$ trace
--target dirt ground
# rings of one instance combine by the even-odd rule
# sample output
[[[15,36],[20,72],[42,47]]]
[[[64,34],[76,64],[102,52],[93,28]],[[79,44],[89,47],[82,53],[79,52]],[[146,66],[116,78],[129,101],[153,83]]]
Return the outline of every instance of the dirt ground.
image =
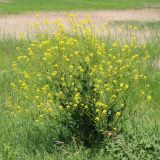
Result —
[[[61,18],[64,22],[66,24],[65,20],[66,16],[64,12],[41,12],[39,13],[30,13],[15,15],[6,15],[0,16],[0,35],[8,35],[13,36],[18,35],[19,32],[23,32],[26,35],[31,33],[32,31],[31,27],[35,22],[40,21],[49,20],[47,21],[51,22],[58,18]],[[120,11],[122,10],[117,11],[113,10],[109,11],[90,11],[70,12],[72,13],[76,13],[80,19],[84,18],[86,15],[90,15],[93,24],[99,26],[109,21],[141,21],[145,22],[152,21],[160,21],[160,10],[158,9],[139,9],[135,10],[128,10]]]

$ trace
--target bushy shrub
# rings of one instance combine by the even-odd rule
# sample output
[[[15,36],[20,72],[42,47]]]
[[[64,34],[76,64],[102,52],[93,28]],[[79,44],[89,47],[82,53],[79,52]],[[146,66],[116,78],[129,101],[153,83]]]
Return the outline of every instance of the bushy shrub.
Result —
[[[134,40],[127,44],[123,45],[117,42],[105,43],[99,38],[96,35],[92,27],[89,27],[89,20],[87,19],[79,24],[74,22],[71,15],[71,19],[73,30],[70,34],[65,31],[62,24],[55,23],[58,29],[52,34],[38,34],[35,39],[33,39],[27,49],[16,48],[19,55],[17,57],[17,61],[12,63],[13,77],[13,82],[11,82],[12,91],[10,96],[8,98],[8,106],[11,111],[11,115],[15,116],[19,115],[31,116],[38,125],[43,125],[46,118],[53,117],[56,115],[61,115],[60,112],[62,112],[70,115],[72,123],[68,123],[71,130],[77,141],[84,142],[85,146],[90,146],[97,142],[100,142],[106,136],[110,136],[117,130],[119,121],[127,104],[127,93],[130,87],[134,87],[139,79],[145,81],[146,76],[141,73],[141,69],[139,66],[147,59],[148,55],[144,53],[143,55],[138,53],[139,47]],[[148,100],[151,100],[151,96],[148,95]]]

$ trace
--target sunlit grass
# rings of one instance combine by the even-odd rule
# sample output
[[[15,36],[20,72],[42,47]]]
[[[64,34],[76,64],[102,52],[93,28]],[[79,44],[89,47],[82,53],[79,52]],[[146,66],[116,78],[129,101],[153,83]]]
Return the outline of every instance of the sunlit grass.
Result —
[[[78,1],[72,0],[44,0],[46,1],[38,0],[13,0],[9,1],[11,2],[5,3],[0,2],[0,12],[5,13],[9,13],[9,14],[13,13],[17,13],[37,11],[41,11],[62,10],[64,11],[69,10],[89,10],[108,9],[128,9],[135,8],[152,7],[150,8],[157,6],[158,8],[160,1],[158,0],[108,0],[110,1],[102,0],[101,1],[95,0],[89,1],[91,0],[76,0]]]
[[[48,40],[51,35],[47,35],[40,37],[35,41],[33,40],[19,39],[19,40],[10,38],[1,40],[0,43],[0,93],[1,97],[0,116],[0,159],[35,159],[39,160],[44,159],[94,159],[123,159],[121,158],[140,159],[159,158],[159,149],[160,141],[159,136],[160,132],[159,127],[160,121],[159,117],[160,101],[159,97],[160,93],[159,87],[160,85],[160,72],[155,64],[155,60],[159,55],[160,49],[159,45],[160,39],[157,37],[145,44],[140,44],[138,45],[136,54],[143,55],[146,50],[150,56],[146,63],[142,63],[142,58],[140,61],[137,69],[147,76],[147,80],[135,84],[127,94],[127,109],[123,112],[123,116],[118,125],[118,132],[111,130],[113,132],[107,132],[107,136],[104,143],[97,147],[89,148],[84,147],[83,143],[78,143],[72,131],[68,127],[73,124],[69,116],[64,112],[59,113],[59,109],[67,107],[69,113],[72,103],[66,106],[59,103],[60,98],[54,107],[52,111],[49,109],[42,111],[42,110],[46,104],[36,112],[32,112],[35,106],[29,101],[33,108],[26,104],[27,100],[23,99],[22,90],[24,88],[19,88],[15,91],[11,90],[11,83],[19,83],[18,79],[27,80],[24,78],[29,78],[28,75],[33,74],[30,84],[31,92],[26,92],[34,102],[35,98],[37,86],[34,85],[42,81],[38,77],[34,79],[34,72],[37,71],[41,73],[44,85],[48,83],[51,70],[49,70],[51,66],[50,63],[45,64],[45,61],[53,63],[55,65],[58,63],[62,65],[60,69],[66,72],[59,71],[67,76],[72,75],[72,71],[69,75],[67,72],[67,68],[75,63],[73,60],[72,64],[68,64],[68,57],[57,58],[57,60],[53,61],[55,57],[48,54],[43,54],[46,49],[57,46],[61,49],[67,45],[68,39],[72,37],[82,45],[74,44],[73,39],[68,43],[73,43],[80,51],[85,48],[89,52],[91,48],[95,49],[89,41],[85,43],[82,40],[86,39],[88,35],[91,39],[89,32],[78,36],[65,34],[66,39],[60,31],[60,35],[54,34],[52,38]],[[111,57],[116,56],[117,50],[122,49],[124,44],[108,39],[105,42],[105,39],[96,39],[99,41],[96,44],[99,49],[106,54],[110,51],[107,50],[103,51],[103,42],[108,48],[113,50]],[[148,103],[146,98],[141,98],[139,93],[140,89],[146,90],[146,94],[152,95],[152,100]],[[66,82],[61,75],[57,82],[65,86],[68,85],[68,78]],[[13,97],[16,103],[9,107],[8,95]],[[77,74],[80,73],[83,75],[86,68],[81,68],[78,72],[78,61],[75,66],[75,69],[77,66]],[[83,62],[89,63],[88,55],[84,54],[81,58]],[[19,71],[14,73],[12,69],[15,69],[12,62],[16,62]],[[32,57],[30,63],[26,62],[24,56],[28,55]],[[28,69],[28,74],[18,76],[20,72]],[[70,46],[65,53],[69,56],[73,46]],[[45,93],[40,95],[40,100],[45,97]],[[68,102],[69,97],[66,98],[61,100]],[[62,52],[55,51],[51,53],[57,53],[61,54]],[[56,72],[52,72],[52,76],[56,76]],[[24,108],[21,108],[18,103],[21,103]],[[60,29],[63,29],[62,25],[59,25]],[[130,45],[131,41],[129,41],[126,45]],[[118,65],[113,61],[112,61],[113,65]],[[135,80],[131,80],[130,83],[134,83]],[[54,117],[50,116],[53,112]],[[103,58],[107,58],[105,54]],[[41,65],[42,69],[38,69]],[[100,68],[96,68],[96,72]],[[51,89],[50,92],[55,93]],[[18,97],[21,101],[17,101]],[[26,114],[25,109],[28,109]],[[44,64],[47,66],[43,68]],[[45,114],[43,118],[42,113]],[[117,62],[119,59],[115,59]],[[100,75],[98,78],[102,78]]]

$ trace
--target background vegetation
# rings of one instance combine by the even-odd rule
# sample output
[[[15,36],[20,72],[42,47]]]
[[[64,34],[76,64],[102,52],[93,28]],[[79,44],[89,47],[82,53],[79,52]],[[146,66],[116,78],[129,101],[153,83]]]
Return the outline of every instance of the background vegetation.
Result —
[[[127,30],[128,24],[132,28],[137,25],[139,33],[144,31],[146,27],[154,32],[148,40],[144,38],[146,43],[140,43],[136,54],[143,55],[144,53],[144,46],[149,55],[149,60],[138,67],[148,78],[145,83],[141,82],[134,88],[133,88],[128,92],[127,97],[128,104],[126,109],[123,113],[123,115],[118,123],[117,131],[106,132],[106,136],[104,140],[97,144],[90,147],[84,145],[83,141],[77,141],[75,134],[70,126],[74,123],[70,116],[70,113],[62,112],[58,114],[54,112],[55,117],[53,117],[48,114],[43,121],[43,125],[39,125],[37,120],[34,114],[25,115],[26,112],[21,112],[14,117],[12,111],[10,110],[19,112],[19,107],[14,104],[14,108],[8,108],[8,95],[21,98],[21,95],[12,94],[11,86],[10,85],[14,80],[17,81],[18,76],[13,76],[12,66],[12,62],[17,61],[17,56],[24,55],[24,53],[28,52],[27,48],[33,43],[33,40],[23,39],[19,39],[11,37],[0,37],[0,160],[64,160],[107,160],[119,160],[123,159],[140,160],[160,160],[160,109],[160,67],[160,51],[159,22],[146,22],[142,23],[137,21],[131,21],[129,22],[115,22],[111,23],[111,27],[118,28],[123,25],[125,26],[123,29]],[[66,1],[62,0],[57,1],[45,0],[47,1],[37,0],[30,1],[24,0],[15,0],[8,3],[0,3],[0,9],[2,14],[21,13],[31,11],[72,10],[105,9],[117,9],[140,8],[148,5],[148,7],[158,7],[160,0],[122,0],[98,1],[82,0],[76,1],[70,0]],[[141,98],[139,90],[143,88],[150,91],[151,100],[148,104],[145,97]],[[115,44],[115,40],[111,39],[111,37],[103,38],[97,38],[109,47]],[[116,39],[118,43],[125,39],[126,45],[130,44],[130,41],[123,35],[117,39]],[[27,65],[22,69],[28,69]],[[34,62],[38,65],[39,60]],[[86,42],[82,44],[86,47]],[[130,36],[131,31],[128,31]],[[29,106],[25,104],[26,108]]]
[[[155,8],[159,8],[159,6],[160,0],[99,0],[77,0],[79,1],[71,0],[11,0],[11,1],[7,3],[8,2],[4,3],[0,2],[0,12],[5,13],[17,13],[37,11],[50,11],[57,10],[61,11],[72,10],[90,10],[109,9],[131,9],[148,7],[150,8],[154,7]]]

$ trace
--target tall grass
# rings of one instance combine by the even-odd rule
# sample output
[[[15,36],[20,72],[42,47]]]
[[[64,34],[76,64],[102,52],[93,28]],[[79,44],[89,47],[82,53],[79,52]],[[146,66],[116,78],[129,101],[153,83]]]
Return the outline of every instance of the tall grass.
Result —
[[[19,40],[4,40],[0,41],[1,62],[0,86],[1,92],[0,123],[0,159],[38,159],[109,159],[159,159],[160,145],[160,141],[159,137],[160,131],[158,127],[160,123],[159,116],[159,98],[160,72],[155,64],[155,60],[158,56],[160,50],[159,45],[159,39],[154,39],[154,41],[143,44],[136,44],[135,50],[132,48],[131,55],[138,54],[138,58],[131,63],[131,67],[138,70],[140,75],[146,76],[145,80],[135,81],[138,77],[133,75],[125,79],[125,83],[128,83],[127,91],[123,96],[127,102],[124,110],[120,110],[115,106],[116,111],[113,117],[109,128],[100,124],[106,124],[105,118],[98,113],[105,110],[102,105],[100,109],[92,113],[90,104],[95,100],[91,97],[89,97],[90,103],[87,103],[86,96],[92,96],[92,91],[82,93],[79,91],[82,100],[78,103],[79,100],[78,93],[75,100],[79,107],[80,112],[76,112],[78,108],[73,109],[71,102],[76,103],[70,100],[71,85],[68,91],[63,89],[71,83],[70,76],[83,76],[85,77],[72,80],[77,84],[76,88],[81,89],[82,82],[88,75],[85,70],[94,64],[101,65],[102,61],[106,60],[106,64],[111,57],[116,56],[123,50],[124,44],[110,40],[105,41],[100,39],[91,39],[95,37],[89,32],[88,27],[86,34],[82,29],[82,34],[78,35],[74,28],[74,34],[68,35],[63,29],[62,25],[58,25],[60,30],[52,36],[48,35],[41,35],[35,40],[28,41],[23,39]],[[88,141],[85,141],[83,131],[85,127],[84,122],[91,122],[96,126],[98,130],[105,132],[105,137],[102,141],[98,140],[94,145],[88,145]],[[96,68],[93,79],[87,79],[84,85],[88,83],[87,88],[92,82],[96,83],[96,79],[101,79],[102,83],[106,79],[100,75],[96,77],[99,68]],[[86,51],[84,54],[80,55],[78,59],[68,62],[68,58],[74,49],[80,52]],[[36,90],[47,85],[54,85],[45,92],[40,94],[38,99]],[[89,113],[95,114],[94,121],[86,121],[91,116],[83,118],[85,113]],[[19,80],[23,81],[30,77],[26,82],[29,88],[29,92],[25,89],[26,85],[19,86]],[[60,50],[51,52],[54,56],[45,53],[47,50],[57,46]],[[64,93],[64,97],[54,97],[55,92],[60,89]],[[55,80],[57,64],[61,69],[57,72],[60,74]],[[87,128],[91,134],[90,141],[95,142],[92,135],[96,134]],[[118,59],[113,59],[112,64],[115,68],[117,64]],[[131,41],[125,44],[127,48],[131,49]],[[113,101],[120,105],[123,101],[119,99]],[[75,70],[69,73],[67,69],[71,69],[73,64]],[[148,53],[150,57],[143,63],[144,55],[148,57]],[[38,102],[46,104],[37,108]],[[112,111],[109,103],[106,110]],[[88,59],[91,51],[95,54]],[[119,82],[117,78],[118,85],[122,86],[122,80]],[[112,99],[111,95],[105,95],[106,98]],[[49,77],[52,72],[53,76],[51,82]],[[96,54],[102,52],[103,58]],[[126,71],[126,73],[132,73],[133,69]],[[122,115],[117,122],[116,116]],[[30,99],[23,97],[25,93]],[[120,57],[124,62],[127,58]],[[29,61],[27,61],[28,56],[32,56]],[[95,60],[90,64],[93,56]],[[150,95],[149,100],[149,104],[147,100],[148,95]],[[18,87],[15,90],[13,83]],[[56,87],[61,84],[63,88]],[[71,46],[67,47],[67,41]],[[48,93],[52,95],[50,100]],[[109,101],[102,101],[106,104]],[[105,51],[102,49],[106,45]],[[86,102],[89,109],[87,111]],[[76,115],[75,120],[72,115]],[[99,94],[101,90],[96,91]],[[66,48],[65,52],[62,48]],[[108,57],[110,51],[111,56]],[[78,68],[80,64],[82,68]],[[114,94],[114,90],[110,93]],[[84,111],[82,107],[86,107]],[[109,71],[108,69],[105,76]],[[86,104],[81,106],[82,103]]]

